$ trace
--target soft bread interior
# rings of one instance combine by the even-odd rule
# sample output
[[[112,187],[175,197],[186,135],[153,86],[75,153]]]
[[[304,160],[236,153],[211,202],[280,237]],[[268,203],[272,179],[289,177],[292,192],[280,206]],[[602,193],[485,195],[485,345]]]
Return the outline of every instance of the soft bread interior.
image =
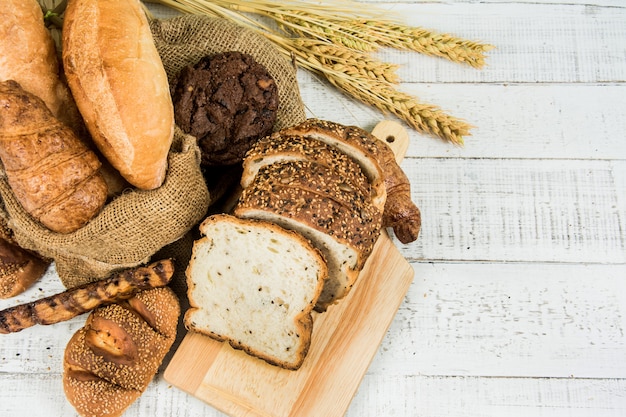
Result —
[[[233,346],[243,349],[270,362],[289,368],[299,366],[308,348],[312,323],[310,314],[320,294],[326,273],[326,267],[320,254],[299,235],[265,222],[240,220],[230,216],[224,215],[211,218],[200,226],[205,237],[196,241],[191,261],[187,271],[190,299],[193,308],[187,313],[185,322],[189,328],[200,331],[220,340],[229,340]]]

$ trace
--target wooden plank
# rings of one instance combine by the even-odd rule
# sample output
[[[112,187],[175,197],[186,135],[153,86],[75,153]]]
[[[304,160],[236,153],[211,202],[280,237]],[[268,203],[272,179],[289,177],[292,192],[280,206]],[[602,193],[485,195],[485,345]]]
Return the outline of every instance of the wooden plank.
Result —
[[[587,417],[599,415],[603,417],[623,417],[626,412],[626,379],[528,378],[433,377],[416,375],[399,378],[387,375],[366,375],[345,417],[380,416],[393,416],[404,417],[427,416],[455,417],[459,416],[508,417]],[[53,416],[72,416],[76,413],[64,397],[60,374],[35,374],[10,376],[0,373],[0,385],[4,386],[7,400],[2,405],[3,415],[10,416],[48,417]],[[226,417],[224,414],[193,397],[164,383],[155,383],[126,411],[125,416],[176,417]]]
[[[586,159],[626,159],[626,142],[620,132],[626,131],[626,119],[623,111],[626,107],[626,85],[549,84],[545,85],[513,84],[509,85],[493,84],[454,84],[402,84],[402,90],[419,98],[422,102],[436,104],[453,116],[463,119],[475,126],[471,136],[466,137],[464,147],[456,147],[439,139],[409,130],[410,142],[406,157],[485,158]],[[320,83],[308,74],[300,72],[299,76],[301,93],[309,110],[309,115],[324,119],[338,119],[342,123],[369,127],[380,118],[380,113],[351,99],[337,91],[330,89],[320,91]]]
[[[473,263],[414,263],[415,279],[369,371],[377,375],[431,375],[504,377],[508,376],[529,377],[594,378],[626,378],[626,364],[623,359],[626,346],[626,265],[601,265],[518,263],[487,264]]]
[[[481,71],[440,58],[430,57],[422,54],[384,49],[377,55],[381,59],[401,64],[410,63],[401,67],[399,74],[404,82],[473,82],[477,83],[492,82],[623,82],[626,78],[626,57],[623,53],[623,41],[626,37],[626,7],[594,7],[590,5],[516,3],[498,4],[478,3],[470,4],[428,3],[418,4],[396,3],[386,6],[392,12],[404,18],[407,24],[427,28],[472,40],[478,40],[495,45],[496,49],[489,52],[486,66]]]
[[[405,159],[403,166],[411,180],[413,199],[423,212],[423,223],[420,239],[412,245],[401,247],[403,255],[411,260],[451,260],[468,261],[626,263],[626,235],[622,226],[626,223],[625,191],[622,186],[625,161],[479,159]]]
[[[346,417],[357,417],[366,415],[379,416],[400,416],[404,417],[425,416],[451,417],[455,416],[490,417],[591,417],[595,416],[610,417],[623,417],[626,413],[626,379],[600,379],[546,378],[488,378],[407,376],[401,379],[383,375],[367,375]]]

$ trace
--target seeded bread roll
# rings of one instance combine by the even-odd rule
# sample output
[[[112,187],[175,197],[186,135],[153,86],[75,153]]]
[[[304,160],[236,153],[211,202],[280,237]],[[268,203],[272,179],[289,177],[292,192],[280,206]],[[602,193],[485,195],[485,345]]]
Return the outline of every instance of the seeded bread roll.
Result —
[[[278,162],[293,161],[313,161],[326,166],[341,175],[352,180],[362,193],[370,196],[374,205],[382,210],[385,204],[386,192],[383,181],[375,182],[373,186],[364,174],[360,166],[345,153],[321,141],[299,135],[288,135],[277,132],[271,135],[261,139],[250,149],[244,160],[241,182],[242,187],[246,188],[253,180],[259,168]]]
[[[0,236],[0,298],[8,298],[16,296],[32,286],[35,282],[41,278],[47,269],[51,262],[33,253],[22,248],[18,245],[5,239]]]
[[[328,197],[301,188],[274,184],[255,179],[249,187],[243,190],[240,200],[234,210],[234,215],[242,218],[259,219],[275,223],[287,229],[296,231],[313,242],[322,253],[327,263],[329,275],[315,309],[321,312],[326,310],[328,306],[346,296],[358,277],[359,273],[372,250],[380,231],[380,216],[373,208],[369,211],[356,207],[348,207]]]
[[[96,309],[89,316],[84,327],[74,334],[65,349],[63,383],[66,397],[82,417],[118,417],[143,393],[156,373],[164,358],[174,342],[180,309],[177,297],[168,286],[141,292],[124,303],[110,305]]]
[[[309,349],[313,324],[311,312],[322,290],[323,283],[327,275],[327,269],[321,254],[302,236],[271,223],[254,220],[243,220],[232,216],[220,214],[209,217],[199,227],[204,237],[194,243],[193,253],[187,271],[189,301],[192,307],[185,315],[185,323],[188,329],[202,333],[221,341],[228,341],[235,349],[241,349],[270,363],[288,369],[299,369]]]

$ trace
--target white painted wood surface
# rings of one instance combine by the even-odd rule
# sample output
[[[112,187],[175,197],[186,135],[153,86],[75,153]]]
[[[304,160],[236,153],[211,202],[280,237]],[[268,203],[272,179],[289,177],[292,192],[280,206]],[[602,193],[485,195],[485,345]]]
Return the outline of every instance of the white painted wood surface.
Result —
[[[402,89],[443,108],[477,126],[462,149],[411,131],[412,144],[402,165],[411,179],[413,197],[423,211],[423,231],[417,243],[398,246],[415,269],[415,280],[348,411],[349,417],[388,416],[626,416],[626,3],[621,0],[505,1],[368,1],[405,17],[408,23],[493,43],[497,48],[489,54],[487,68],[478,70],[413,53],[384,50],[382,58],[401,64]],[[76,414],[65,399],[61,383],[62,357],[66,342],[85,320],[81,317],[52,326],[43,326],[0,337],[0,415],[5,416],[71,416]],[[345,97],[308,73],[299,72],[300,87],[309,115],[372,128],[381,118],[381,114]],[[129,417],[222,416],[219,412],[167,384],[159,374],[142,397],[124,414]],[[62,290],[53,269],[33,288],[15,299],[0,301],[0,309]]]

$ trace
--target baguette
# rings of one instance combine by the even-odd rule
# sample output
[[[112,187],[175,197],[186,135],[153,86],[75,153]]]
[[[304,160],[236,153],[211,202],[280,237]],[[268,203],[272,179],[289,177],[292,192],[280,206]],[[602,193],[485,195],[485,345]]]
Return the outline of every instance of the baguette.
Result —
[[[0,21],[0,81],[15,80],[28,92],[42,99],[54,116],[81,135],[84,128],[81,117],[72,97],[69,89],[63,80],[53,39],[44,24],[43,12],[37,0],[3,0],[2,5],[3,12]]]
[[[62,37],[64,69],[70,88],[95,144],[106,158],[130,184],[140,189],[148,190],[158,188],[164,180],[167,169],[167,159],[173,138],[174,126],[173,106],[166,73],[153,41],[148,22],[139,0],[69,0],[65,14]]]
[[[171,260],[156,261],[148,266],[130,269],[119,272],[106,279],[83,285],[52,296],[16,306],[0,311],[0,334],[20,331],[36,324],[47,325],[65,321],[103,305],[121,301],[129,298],[140,291],[167,285],[173,274],[174,266]]]

